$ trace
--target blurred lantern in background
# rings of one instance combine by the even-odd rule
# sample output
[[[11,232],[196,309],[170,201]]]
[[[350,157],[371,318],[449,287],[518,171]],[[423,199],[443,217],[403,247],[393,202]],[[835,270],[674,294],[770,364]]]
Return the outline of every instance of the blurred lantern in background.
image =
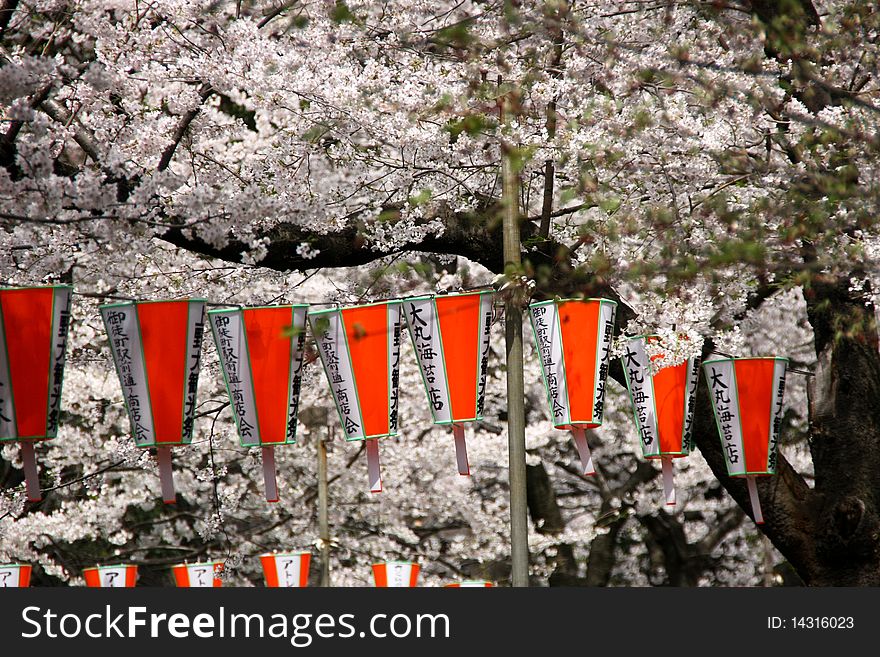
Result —
[[[263,554],[259,557],[261,562],[267,587],[294,588],[308,586],[309,573],[311,556],[310,552],[300,551],[298,552],[279,552]]]
[[[0,564],[0,588],[20,588],[29,587],[31,578],[32,568],[29,564]]]
[[[379,463],[378,438],[398,436],[399,367],[402,320],[401,301],[387,301],[351,307],[309,312],[309,321],[341,421],[345,438],[349,441],[365,441],[371,492],[381,492],[382,486]]]
[[[135,587],[137,576],[137,565],[124,564],[123,565],[107,566],[100,566],[84,569],[83,574],[87,587],[100,588],[127,587]]]
[[[41,494],[34,447],[35,442],[55,438],[58,427],[67,336],[70,320],[72,288],[68,286],[47,286],[41,287],[0,289],[0,441],[20,441],[26,489],[28,501],[41,501]]]
[[[171,462],[171,446],[190,444],[192,437],[204,323],[205,301],[192,299],[175,301],[133,302],[105,305],[100,308],[130,419],[132,435],[138,447],[156,449],[163,499],[168,504],[176,501]]]
[[[222,587],[222,581],[218,576],[221,571],[223,566],[222,562],[209,561],[211,562],[191,563],[178,564],[172,567],[174,575],[176,586],[181,587],[199,588],[204,587]]]
[[[493,291],[489,291],[409,298],[404,300],[404,313],[415,350],[433,418],[436,424],[452,425],[456,450],[458,470],[461,475],[470,475],[465,436],[465,423],[479,421],[483,414],[492,316]]]
[[[274,447],[281,444],[292,444],[296,442],[297,416],[301,383],[307,304],[209,311],[208,315],[242,447],[262,447],[264,484],[267,501],[278,502]]]
[[[372,565],[375,587],[380,588],[416,587],[420,568],[418,564],[412,562],[396,561],[387,561]]]
[[[457,582],[444,585],[444,588],[469,588],[473,587],[478,588],[483,587],[495,587],[494,582],[483,580],[467,580],[465,581]]]
[[[692,434],[697,385],[700,371],[699,359],[690,359],[680,364],[655,371],[651,363],[661,358],[662,353],[648,357],[646,346],[660,341],[656,336],[639,336],[628,339],[626,346],[626,353],[621,359],[642,452],[646,459],[659,459],[661,462],[666,505],[675,505],[676,499],[673,477],[672,459],[686,457],[692,449]]]
[[[777,357],[756,357],[752,358],[729,358],[708,360],[703,364],[729,477],[746,477],[754,519],[757,524],[764,523],[755,478],[776,474],[779,437],[782,419],[786,372],[788,359]]]
[[[595,474],[585,430],[599,427],[603,422],[605,388],[610,360],[617,302],[606,299],[570,299],[538,302],[530,305],[530,315],[549,403],[553,425],[557,428],[571,431],[582,462],[582,475]]]

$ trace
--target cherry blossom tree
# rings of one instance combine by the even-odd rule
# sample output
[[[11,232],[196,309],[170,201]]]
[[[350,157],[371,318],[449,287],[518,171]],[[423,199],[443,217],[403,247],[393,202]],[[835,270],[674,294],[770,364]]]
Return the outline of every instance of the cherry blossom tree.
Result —
[[[201,296],[219,304],[342,303],[491,284],[522,299],[601,295],[619,301],[618,335],[650,331],[662,336],[666,365],[716,353],[790,356],[779,475],[759,482],[766,524],[753,526],[744,482],[728,477],[705,385],[701,384],[694,430],[699,451],[678,464],[679,507],[673,515],[662,508],[657,469],[640,458],[624,388],[609,384],[606,423],[589,436],[600,470],[593,479],[579,475],[570,439],[551,428],[534,347],[527,345],[526,389],[530,547],[535,584],[755,584],[772,580],[841,585],[878,585],[880,366],[873,294],[878,284],[877,10],[857,0],[653,0],[501,2],[348,1],[4,0],[0,8],[0,279],[8,285],[69,281],[77,290],[59,437],[40,450],[45,501],[25,504],[17,446],[6,445],[0,461],[0,558],[37,561],[40,582],[79,581],[80,568],[112,558],[138,562],[144,583],[170,583],[169,564],[208,556],[225,558],[232,583],[259,582],[256,553],[316,544],[316,442],[329,441],[333,583],[367,584],[371,560],[388,557],[418,559],[430,584],[465,577],[509,579],[502,331],[496,329],[486,415],[471,442],[472,478],[457,476],[449,436],[432,424],[412,353],[404,349],[400,438],[381,445],[387,491],[371,497],[358,448],[341,442],[323,374],[315,362],[306,365],[299,444],[278,451],[282,501],[269,507],[261,498],[258,457],[238,445],[213,346],[205,342],[195,440],[175,457],[181,502],[170,510],[157,499],[153,461],[133,444],[97,308],[106,299]],[[521,184],[522,269],[504,271],[500,161],[511,157]]]

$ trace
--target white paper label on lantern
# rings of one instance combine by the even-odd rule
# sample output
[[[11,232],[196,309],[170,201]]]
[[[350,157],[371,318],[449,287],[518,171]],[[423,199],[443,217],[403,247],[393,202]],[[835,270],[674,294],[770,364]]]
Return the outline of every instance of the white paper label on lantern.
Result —
[[[9,364],[2,314],[0,314],[0,437],[5,439],[18,437]]]
[[[613,303],[602,302],[600,305],[598,335],[598,345],[594,384],[595,395],[593,401],[593,422],[601,424],[603,419],[604,409],[604,392],[610,364],[611,348],[613,338],[616,307]]]
[[[425,385],[434,420],[438,423],[451,423],[451,404],[443,355],[441,338],[434,299],[429,297],[406,300],[404,304],[407,324],[415,346],[417,358]]]
[[[399,385],[400,352],[401,342],[401,333],[404,320],[402,316],[403,311],[402,304],[396,303],[390,303],[387,308],[388,316],[388,325],[390,329],[388,333],[389,375],[389,423],[388,430],[391,434],[396,433],[398,425]]]
[[[188,305],[187,343],[186,381],[184,391],[184,403],[181,442],[189,443],[192,438],[198,383],[202,340],[204,331],[205,309],[205,301],[190,301]]]
[[[18,588],[20,581],[19,567],[0,567],[0,588]]]
[[[787,360],[775,360],[773,376],[773,397],[771,405],[770,433],[767,468],[768,472],[775,474],[777,466],[778,446],[778,442],[784,407],[783,401],[785,388],[785,380],[787,365]]]
[[[489,352],[490,344],[490,337],[492,318],[493,294],[483,294],[480,298],[480,344],[479,353],[477,402],[476,417],[480,417],[484,414],[486,384],[487,380]]]
[[[138,446],[149,446],[155,442],[155,437],[150,399],[148,389],[136,306],[132,304],[120,304],[101,308],[102,317],[104,321],[130,419],[133,437]]]
[[[530,311],[538,349],[542,365],[542,371],[550,400],[553,424],[557,426],[567,423],[570,418],[570,413],[568,405],[568,393],[563,360],[562,339],[556,304],[552,303],[531,306]]]
[[[412,564],[406,563],[385,563],[386,569],[387,587],[411,587]]]
[[[653,382],[650,367],[650,359],[646,352],[644,337],[627,341],[627,351],[622,360],[623,367],[631,398],[640,441],[642,445],[643,453],[646,457],[660,454],[660,441],[657,432],[658,424]]]
[[[279,587],[300,587],[302,557],[298,555],[288,556],[283,556],[279,555],[274,557]]]
[[[735,360],[706,363],[705,368],[710,395],[714,404],[716,420],[721,438],[724,455],[729,475],[733,476],[746,473],[746,468],[739,412],[739,404],[735,373]]]
[[[123,567],[100,568],[98,574],[101,587],[107,588],[112,587],[126,587],[126,582],[127,568]]]
[[[187,573],[190,587],[214,587],[214,564],[190,564],[186,566],[187,568]]]
[[[301,390],[303,359],[306,334],[305,328],[307,311],[307,307],[293,307],[293,326],[297,333],[293,342],[293,349],[291,368],[291,380],[289,390],[288,407],[287,438],[292,440],[296,433],[298,418],[299,399]]]
[[[256,415],[256,407],[250,370],[242,315],[240,310],[232,310],[227,312],[211,313],[210,320],[218,348],[220,361],[223,368],[242,445],[247,446],[255,446],[260,444],[259,426]]]
[[[70,319],[70,308],[72,293],[71,288],[59,287],[54,290],[52,329],[52,339],[50,359],[49,382],[49,399],[46,432],[47,436],[55,436],[57,432],[61,400],[63,372],[65,362],[66,344]]]
[[[364,429],[347,343],[344,326],[340,313],[336,312],[310,313],[309,318],[317,344],[319,353],[330,383],[333,396],[337,407],[347,440],[359,440],[364,438]]]

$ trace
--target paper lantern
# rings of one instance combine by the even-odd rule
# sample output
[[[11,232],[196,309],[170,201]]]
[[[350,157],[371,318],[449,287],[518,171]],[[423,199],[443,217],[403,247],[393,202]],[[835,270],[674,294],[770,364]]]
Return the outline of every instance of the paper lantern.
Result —
[[[444,585],[444,588],[459,588],[482,587],[495,587],[494,582],[483,580],[467,580],[465,581],[457,582]]]
[[[713,405],[713,409],[729,476],[746,478],[755,523],[764,524],[755,481],[756,477],[776,474],[779,435],[782,419],[786,372],[788,359],[777,357],[758,357],[754,358],[729,358],[709,360],[703,365]]]
[[[375,587],[380,588],[416,587],[420,568],[418,564],[412,562],[396,561],[387,561],[372,565]]]
[[[29,587],[31,577],[32,567],[27,564],[0,564],[0,588],[22,588]]]
[[[637,336],[627,340],[627,352],[621,359],[643,456],[648,459],[659,459],[661,463],[666,504],[671,506],[676,504],[672,460],[687,456],[693,448],[692,435],[696,393],[700,370],[699,358],[690,359],[676,366],[665,367],[654,373],[650,361],[660,359],[660,355],[648,357],[646,345],[660,340],[655,336]]]
[[[311,556],[310,552],[300,551],[302,552],[288,552],[263,554],[259,557],[261,562],[267,587],[294,588],[308,586],[309,572]]]
[[[109,338],[110,345],[129,415],[132,434],[137,446],[144,448],[156,448],[163,498],[166,503],[174,503],[176,498],[171,465],[171,446],[190,444],[192,436],[204,322],[205,300],[192,299],[188,300],[145,302],[128,302],[101,306],[100,310]]]
[[[557,428],[571,431],[581,459],[583,475],[591,475],[595,473],[585,431],[600,426],[603,420],[605,387],[609,366],[617,302],[606,299],[570,299],[539,302],[530,305],[530,316],[538,351],[553,424]]]
[[[211,562],[193,563],[187,563],[175,565],[172,568],[175,579],[176,587],[200,588],[205,587],[222,587],[222,581],[218,576],[223,567],[223,563],[212,561]]]
[[[284,305],[267,307],[210,311],[208,315],[220,360],[240,440],[242,447],[262,447],[264,483],[267,502],[278,502],[274,449],[275,445],[296,443],[296,435],[307,305]]]
[[[365,440],[371,492],[381,492],[382,486],[379,464],[378,438],[398,436],[398,403],[401,330],[403,321],[400,301],[389,301],[358,306],[309,312],[309,320],[323,366],[329,382],[342,425],[345,438],[350,441]]]
[[[41,495],[34,446],[34,442],[52,439],[57,435],[72,291],[70,286],[46,286],[26,288],[0,288],[0,441],[20,441],[27,496],[33,502],[41,500]]]
[[[100,566],[84,569],[83,572],[87,587],[98,588],[127,587],[135,587],[137,576],[137,565],[124,564],[113,566]]]
[[[416,297],[404,299],[404,313],[416,353],[433,418],[436,424],[452,424],[459,474],[469,475],[464,424],[482,419],[484,404],[492,315],[492,290],[471,293]]]

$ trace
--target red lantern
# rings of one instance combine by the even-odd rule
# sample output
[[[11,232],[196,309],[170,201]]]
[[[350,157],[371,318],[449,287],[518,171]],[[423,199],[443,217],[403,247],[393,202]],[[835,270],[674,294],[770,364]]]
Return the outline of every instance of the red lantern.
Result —
[[[213,587],[222,587],[222,581],[218,576],[223,567],[223,563],[212,561],[211,562],[178,564],[172,567],[177,587],[188,587],[192,588]]]
[[[84,569],[83,572],[87,587],[98,588],[127,587],[135,587],[137,576],[137,565],[124,564],[113,566],[100,566]]]
[[[29,564],[0,564],[0,588],[20,588],[29,587],[31,578],[32,568]]]
[[[309,320],[338,411],[347,441],[365,441],[371,492],[381,492],[382,486],[379,465],[378,438],[398,436],[398,403],[400,344],[402,321],[400,301],[388,301],[352,307],[309,312]]]
[[[34,442],[53,439],[57,433],[66,345],[70,316],[72,288],[68,286],[48,286],[42,287],[0,289],[0,441],[20,441],[28,501],[41,501],[41,494],[34,448]]]
[[[603,420],[605,386],[609,367],[617,302],[606,299],[570,300],[545,301],[530,305],[530,315],[539,355],[553,423],[556,428],[571,430],[581,458],[583,475],[591,475],[595,473],[585,431],[600,426]]]
[[[787,358],[771,357],[728,358],[706,361],[703,365],[713,404],[713,408],[729,476],[746,478],[755,522],[760,525],[764,523],[755,481],[756,477],[776,474],[779,435],[781,427]]]
[[[483,413],[492,315],[492,290],[472,293],[417,297],[404,300],[404,310],[435,424],[451,424],[453,428],[459,474],[469,475],[464,425],[481,419]]]
[[[386,561],[372,565],[375,587],[380,588],[416,587],[420,568],[419,565],[413,562],[397,561]]]
[[[192,437],[204,323],[205,300],[189,300],[150,302],[130,302],[106,305],[100,308],[130,419],[132,433],[137,447],[156,448],[164,503],[174,503],[176,499],[171,464],[171,446],[190,444]]]
[[[261,446],[266,500],[272,502],[278,501],[274,455],[274,446],[296,443],[297,414],[301,381],[307,305],[288,305],[245,309],[215,310],[208,313],[241,443],[245,447]]]
[[[686,457],[692,449],[692,432],[696,393],[700,369],[699,359],[690,359],[676,366],[665,367],[655,372],[650,363],[662,356],[648,357],[646,345],[660,340],[655,336],[639,336],[628,339],[627,352],[621,359],[644,458],[661,460],[666,505],[675,505],[672,459]]]
[[[459,588],[482,587],[494,587],[495,585],[493,582],[484,580],[468,580],[464,581],[458,582],[444,585],[444,588]]]
[[[302,550],[301,552],[288,552],[263,554],[259,557],[261,562],[267,587],[294,588],[308,586],[309,573],[311,554]]]

